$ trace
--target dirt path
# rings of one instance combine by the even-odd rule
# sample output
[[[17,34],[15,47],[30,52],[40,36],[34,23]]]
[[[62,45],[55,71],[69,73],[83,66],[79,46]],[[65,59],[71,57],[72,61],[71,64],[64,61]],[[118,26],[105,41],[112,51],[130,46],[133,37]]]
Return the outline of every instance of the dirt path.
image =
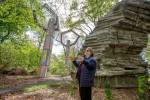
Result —
[[[33,92],[25,93],[20,93],[18,92],[13,94],[9,94],[1,96],[1,99],[4,100],[79,100],[79,96],[78,93],[76,93],[73,95],[70,94],[68,90],[64,89],[60,88],[62,89],[58,89],[59,88],[55,89],[44,89]]]
[[[74,86],[70,77],[58,77],[54,76],[54,77],[43,78],[39,78],[31,76],[32,77],[26,76],[8,76],[2,79],[5,79],[5,83],[4,81],[0,81],[1,85],[5,86],[4,87],[0,89],[0,100],[80,100],[79,97],[78,87],[77,84]],[[137,100],[136,90],[132,89],[113,89],[113,98],[116,98],[113,100]],[[106,96],[105,91],[104,89],[101,89],[97,87],[98,88],[93,88],[92,92],[93,100],[103,100],[107,99],[104,97]],[[21,89],[25,88],[26,87],[33,87],[34,85],[38,85],[41,84],[45,84],[49,86],[45,88],[39,88],[33,91],[25,91]],[[19,91],[17,90],[21,90],[22,91]],[[51,84],[52,83],[54,84]],[[129,99],[130,98],[132,99]]]
[[[53,83],[51,82],[58,83],[67,83],[71,81],[71,77],[67,76],[68,77],[55,77],[41,78],[28,76],[24,77],[26,76],[17,76],[18,78],[17,80],[16,76],[7,76],[7,79],[6,77],[5,80],[6,82],[5,82],[2,80],[4,83],[2,84],[4,87],[0,88],[0,95],[2,95],[6,93],[13,92],[15,92],[24,88],[27,87],[34,85],[36,85],[46,83]],[[6,85],[4,85],[5,83],[6,83]]]
[[[32,76],[5,76],[5,79],[3,76],[0,83],[5,87],[0,88],[0,100],[80,100],[76,97],[79,97],[77,89],[73,90],[73,92],[71,91],[69,86],[71,81],[71,77],[67,76],[68,77],[63,77],[53,76],[46,78],[39,78]],[[27,92],[21,90],[28,87],[31,87],[35,85],[46,84],[51,84],[51,83],[55,84],[60,84],[60,86],[50,87],[45,89],[41,89],[31,92]],[[3,81],[2,79],[3,77]]]
[[[0,97],[0,100],[80,100],[79,95],[78,89],[70,90],[69,87],[59,87],[61,88],[57,87],[59,88],[54,88],[42,89],[37,91],[31,92],[25,93],[27,92],[19,92],[6,94]],[[93,89],[93,100],[103,100],[105,100],[101,98],[101,99],[100,98],[100,97],[98,89]]]

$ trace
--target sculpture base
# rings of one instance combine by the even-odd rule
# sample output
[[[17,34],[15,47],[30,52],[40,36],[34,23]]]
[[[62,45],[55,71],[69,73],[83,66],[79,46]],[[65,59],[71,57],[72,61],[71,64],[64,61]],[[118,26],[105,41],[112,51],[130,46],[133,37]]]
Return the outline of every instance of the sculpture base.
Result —
[[[138,87],[138,77],[142,75],[118,75],[116,76],[96,76],[94,82],[95,80],[95,86],[97,87],[104,88],[106,83],[109,83],[112,88],[134,88]]]

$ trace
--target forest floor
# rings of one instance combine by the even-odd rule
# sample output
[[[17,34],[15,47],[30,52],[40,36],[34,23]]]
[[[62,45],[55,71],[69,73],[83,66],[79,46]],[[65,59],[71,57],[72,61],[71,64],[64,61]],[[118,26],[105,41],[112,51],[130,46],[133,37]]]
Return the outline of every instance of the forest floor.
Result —
[[[1,76],[0,79],[0,100],[80,100],[79,98],[78,85],[72,81],[71,77],[68,76],[66,77],[53,76],[46,78],[40,78],[32,76]],[[99,98],[98,92],[96,88],[93,89],[94,98],[96,99],[93,100],[100,100],[96,98]]]
[[[0,76],[0,100],[80,100],[79,98],[78,85],[72,81],[71,77],[67,76],[68,77],[51,76],[47,78],[40,78],[33,76]],[[134,98],[132,99],[131,100],[137,100],[135,99],[137,98],[136,91],[132,89],[130,90],[116,89],[118,90],[112,90],[114,91],[113,95],[115,99],[113,100],[129,100],[131,99],[128,99],[132,97]],[[92,93],[93,97],[93,100],[105,100],[105,93],[104,89],[94,88],[93,89]],[[120,99],[121,98],[123,99]]]

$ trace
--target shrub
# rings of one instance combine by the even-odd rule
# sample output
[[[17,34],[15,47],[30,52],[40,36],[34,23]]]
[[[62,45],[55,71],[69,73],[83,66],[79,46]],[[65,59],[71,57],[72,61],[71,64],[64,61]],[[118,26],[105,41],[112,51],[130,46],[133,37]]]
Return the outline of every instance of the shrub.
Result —
[[[139,76],[138,79],[138,90],[139,100],[146,100],[146,92],[148,88],[147,81],[147,80],[146,76]]]
[[[106,80],[105,83],[105,88],[106,100],[113,100],[112,95],[112,89],[108,80]]]
[[[27,71],[28,73],[32,72],[38,68],[39,66],[40,57],[41,53],[39,49],[32,43],[28,41],[27,41],[22,44],[16,44],[11,42],[0,44],[0,68],[2,73],[2,71],[11,72],[13,70],[17,69],[21,69]]]

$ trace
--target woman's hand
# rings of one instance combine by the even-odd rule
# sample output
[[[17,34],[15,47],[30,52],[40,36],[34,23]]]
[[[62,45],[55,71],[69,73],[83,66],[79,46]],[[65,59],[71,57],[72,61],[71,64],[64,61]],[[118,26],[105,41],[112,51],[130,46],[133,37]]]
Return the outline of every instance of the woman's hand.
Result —
[[[69,57],[66,59],[72,60],[70,61],[74,61],[83,62],[84,58],[83,56],[79,56],[77,57]]]
[[[84,58],[84,57],[81,56],[77,59],[81,62],[83,62]]]
[[[67,60],[71,60],[72,61],[77,60],[77,57],[73,57],[69,56],[71,57],[66,57]]]

